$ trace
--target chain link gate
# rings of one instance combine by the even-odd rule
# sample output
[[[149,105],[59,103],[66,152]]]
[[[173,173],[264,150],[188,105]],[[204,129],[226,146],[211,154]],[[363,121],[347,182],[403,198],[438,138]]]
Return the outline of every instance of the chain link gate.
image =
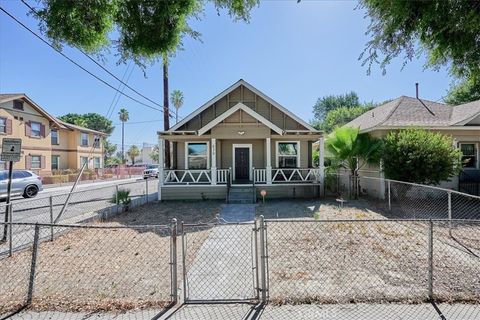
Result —
[[[261,282],[265,278],[260,275],[262,269],[261,262],[262,256],[259,244],[262,240],[259,236],[259,229],[256,222],[233,223],[182,224],[183,296],[185,302],[220,301],[224,302],[259,301],[261,292]]]

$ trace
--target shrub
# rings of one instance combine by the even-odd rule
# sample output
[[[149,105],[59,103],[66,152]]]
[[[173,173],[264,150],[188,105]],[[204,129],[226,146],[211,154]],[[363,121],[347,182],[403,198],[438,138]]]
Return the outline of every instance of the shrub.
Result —
[[[405,129],[407,130],[394,131],[390,132],[384,139],[384,149],[383,153],[385,176],[391,179],[424,184],[437,184],[458,174],[461,169],[461,153],[453,144],[452,137],[441,134],[421,129]]]
[[[114,193],[114,194],[111,200],[111,203],[117,203],[117,199],[118,200],[118,204],[120,204],[124,206],[128,206],[131,202],[130,194],[130,190],[126,189],[119,189],[118,192]]]

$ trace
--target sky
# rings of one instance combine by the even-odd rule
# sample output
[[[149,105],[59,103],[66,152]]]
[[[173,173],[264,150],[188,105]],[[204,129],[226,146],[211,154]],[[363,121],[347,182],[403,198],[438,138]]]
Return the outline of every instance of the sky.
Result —
[[[177,53],[169,65],[170,90],[180,89],[186,98],[179,114],[184,117],[241,78],[245,80],[308,122],[313,118],[312,107],[318,98],[327,95],[355,91],[362,101],[378,102],[404,95],[415,96],[415,81],[420,83],[420,97],[438,102],[444,97],[452,81],[445,69],[435,71],[424,68],[425,56],[411,62],[402,69],[403,60],[399,58],[388,66],[385,76],[379,66],[374,65],[371,74],[367,76],[367,69],[358,58],[369,38],[365,33],[369,23],[364,11],[357,8],[357,1],[262,1],[252,12],[250,23],[235,22],[222,10],[219,15],[211,5],[207,5],[202,20],[191,20],[191,26],[202,34],[201,42],[188,39],[184,40],[184,50]],[[81,113],[96,112],[106,116],[110,106],[114,107],[111,118],[116,125],[110,141],[118,144],[121,140],[121,127],[118,120],[118,111],[122,106],[130,112],[130,120],[125,127],[126,145],[156,142],[156,132],[163,129],[162,114],[123,97],[114,102],[115,91],[88,75],[24,29],[0,11],[0,93],[23,92],[56,117],[71,112]],[[152,100],[162,104],[163,99],[161,63],[146,68],[146,75],[135,65],[117,64],[117,57],[113,53],[104,57],[104,66],[119,78],[125,74],[128,84]],[[28,9],[18,0],[0,0],[0,5],[30,27],[39,32],[36,20],[27,14]],[[118,88],[119,83],[73,48],[65,47],[62,51],[89,70]],[[125,93],[136,95],[125,88]]]

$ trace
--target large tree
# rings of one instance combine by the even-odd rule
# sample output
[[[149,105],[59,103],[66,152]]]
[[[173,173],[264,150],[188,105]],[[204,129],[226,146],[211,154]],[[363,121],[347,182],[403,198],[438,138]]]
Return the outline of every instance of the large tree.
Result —
[[[446,103],[453,105],[457,105],[477,100],[480,100],[480,81],[475,77],[471,77],[455,82],[450,89],[447,96],[444,99]]]
[[[105,133],[109,135],[113,132],[114,128],[112,121],[105,117],[97,113],[91,113],[81,114],[73,113],[69,113],[59,117],[59,119],[65,122],[86,127],[87,128]]]
[[[332,110],[328,112],[322,125],[321,129],[326,131],[328,133],[335,129],[335,128],[340,127],[346,124],[364,113],[370,109],[370,108],[362,106],[358,106],[354,107],[340,107]]]
[[[449,100],[454,103],[470,101],[478,98],[478,93],[471,88],[479,88],[480,71],[480,48],[479,44],[480,32],[480,1],[472,1],[440,0],[420,1],[400,0],[393,1],[378,0],[362,0],[362,4],[371,20],[367,33],[371,38],[367,43],[364,51],[360,57],[364,65],[368,65],[368,73],[373,64],[379,63],[384,73],[388,64],[395,58],[403,55],[404,64],[423,53],[428,56],[425,65],[436,69],[442,66],[449,66],[452,75],[466,82],[458,87],[454,85],[451,90]]]
[[[337,108],[341,107],[345,107],[349,108],[352,107],[356,107],[360,105],[359,96],[354,92],[352,91],[347,93],[338,95],[328,95],[317,99],[317,101],[313,107],[314,121],[323,122],[328,112]]]

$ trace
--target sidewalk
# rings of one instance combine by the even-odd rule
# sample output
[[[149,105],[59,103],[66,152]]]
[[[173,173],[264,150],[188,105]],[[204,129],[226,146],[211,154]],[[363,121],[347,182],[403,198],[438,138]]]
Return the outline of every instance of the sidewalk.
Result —
[[[111,183],[135,180],[141,179],[142,178],[141,174],[136,176],[126,177],[125,178],[117,179],[111,178],[113,179],[109,179],[103,180],[105,179],[87,180],[79,181],[78,186],[85,185],[101,185]],[[66,183],[48,184],[43,184],[44,190],[52,189],[56,188],[69,187],[73,186],[74,182],[67,182]]]

